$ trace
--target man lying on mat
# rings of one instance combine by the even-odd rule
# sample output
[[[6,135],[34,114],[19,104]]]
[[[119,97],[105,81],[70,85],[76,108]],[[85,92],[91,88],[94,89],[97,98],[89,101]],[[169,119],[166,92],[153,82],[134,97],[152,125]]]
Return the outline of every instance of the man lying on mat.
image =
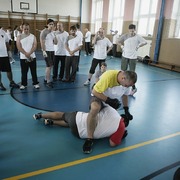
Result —
[[[94,139],[98,139],[102,138],[109,137],[109,142],[112,147],[119,145],[121,142],[121,140],[127,136],[127,131],[125,128],[127,123],[124,115],[119,115],[119,113],[113,108],[109,106],[105,106],[99,113],[96,119],[96,126],[94,134]],[[83,139],[87,138],[87,119],[88,113],[78,111],[74,112],[51,112],[44,114],[42,113],[34,114],[33,117],[36,121],[37,120],[43,119],[44,124],[47,125],[57,125],[66,127],[70,127],[72,134],[79,138]]]

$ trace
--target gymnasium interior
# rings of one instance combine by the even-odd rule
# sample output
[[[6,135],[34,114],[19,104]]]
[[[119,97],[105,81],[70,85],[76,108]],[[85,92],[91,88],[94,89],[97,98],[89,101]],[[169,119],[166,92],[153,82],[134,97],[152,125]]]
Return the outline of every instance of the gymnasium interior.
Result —
[[[0,0],[0,27],[4,29],[11,27],[19,26],[24,22],[28,22],[30,26],[30,32],[36,36],[38,44],[36,54],[38,78],[40,89],[33,89],[30,71],[28,75],[28,87],[23,91],[16,88],[10,88],[6,73],[2,72],[2,81],[7,91],[0,91],[0,179],[25,179],[40,180],[59,179],[66,180],[83,179],[88,180],[92,179],[117,180],[177,180],[175,173],[180,166],[180,113],[179,109],[180,101],[180,60],[179,56],[180,44],[180,0],[65,0],[50,0]],[[52,90],[44,85],[45,66],[46,67],[40,44],[40,33],[49,18],[53,19],[55,23],[62,22],[65,30],[69,32],[69,27],[78,23],[83,34],[85,27],[89,29],[93,37],[100,27],[105,28],[106,36],[112,41],[111,30],[117,30],[120,36],[128,31],[129,24],[135,24],[137,31],[148,43],[138,50],[138,57],[136,71],[138,78],[136,85],[138,91],[132,96],[128,96],[129,106],[133,119],[127,128],[128,134],[119,146],[113,148],[109,146],[108,138],[99,139],[95,140],[92,153],[84,155],[82,148],[84,141],[73,136],[68,128],[56,126],[45,126],[43,121],[33,120],[33,114],[41,112],[43,113],[57,111],[67,112],[78,111],[88,112],[92,87],[83,84],[87,79],[93,56],[85,56],[84,43],[81,51],[79,69],[75,82],[69,83],[56,81]],[[113,58],[111,52],[106,56],[107,70],[120,70],[122,53],[121,47],[117,45],[117,56]],[[20,55],[12,55],[16,62],[11,64],[14,81],[20,85],[21,81]],[[123,106],[116,111],[123,115]]]

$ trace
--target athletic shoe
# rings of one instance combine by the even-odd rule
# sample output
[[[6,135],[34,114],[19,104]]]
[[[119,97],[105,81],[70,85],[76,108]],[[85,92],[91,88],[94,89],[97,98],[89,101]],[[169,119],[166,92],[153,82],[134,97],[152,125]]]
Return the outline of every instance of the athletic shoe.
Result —
[[[47,125],[53,125],[53,120],[49,119],[44,119],[44,124]]]
[[[39,84],[38,84],[34,85],[35,90],[36,89],[39,89],[40,88]]]
[[[42,113],[40,112],[41,113],[34,114],[33,117],[35,120],[43,118],[42,117]]]
[[[53,88],[53,84],[54,83],[50,82],[45,85],[49,88]]]
[[[91,83],[88,79],[84,84],[84,86],[87,86],[91,84]]]
[[[21,85],[20,88],[20,90],[23,90],[27,88],[27,86]]]
[[[2,85],[4,84],[0,83],[0,90],[5,91],[6,91],[6,88]]]
[[[9,86],[13,88],[19,88],[20,86],[13,81],[9,83],[11,84]]]
[[[16,62],[15,61],[13,58],[10,63],[12,64]]]
[[[137,88],[133,88],[135,89],[131,88],[133,89],[131,90],[130,95],[132,95],[132,96],[137,92]]]
[[[83,152],[86,154],[88,154],[92,152],[93,140],[91,139],[86,139],[86,140],[83,146]]]

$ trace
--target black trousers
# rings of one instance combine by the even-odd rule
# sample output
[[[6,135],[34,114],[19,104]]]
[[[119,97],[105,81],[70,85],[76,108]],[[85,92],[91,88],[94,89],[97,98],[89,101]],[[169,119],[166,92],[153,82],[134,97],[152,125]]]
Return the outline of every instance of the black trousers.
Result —
[[[91,54],[91,51],[90,42],[85,42],[85,47],[86,55]]]
[[[113,46],[112,53],[115,58],[117,55],[117,44],[113,44]]]
[[[27,86],[27,82],[28,70],[30,69],[32,77],[33,85],[35,85],[39,83],[37,79],[37,75],[36,68],[37,67],[36,62],[36,58],[34,58],[33,61],[29,62],[28,63],[26,59],[20,59],[21,71],[21,85],[26,86]]]
[[[94,74],[95,72],[95,70],[98,64],[99,64],[99,69],[100,69],[102,61],[103,62],[105,62],[105,58],[103,61],[103,59],[101,60],[93,58],[89,72],[90,74]]]
[[[55,55],[54,58],[53,74],[53,79],[56,79],[58,75],[58,71],[59,61],[61,63],[59,71],[59,79],[63,79],[64,75],[65,67],[65,62],[66,56]]]
[[[15,55],[18,54],[18,49],[17,48],[16,41],[14,41],[14,53]]]
[[[65,76],[66,80],[71,81],[75,81],[77,69],[78,64],[78,60],[79,56],[66,56],[65,67]]]

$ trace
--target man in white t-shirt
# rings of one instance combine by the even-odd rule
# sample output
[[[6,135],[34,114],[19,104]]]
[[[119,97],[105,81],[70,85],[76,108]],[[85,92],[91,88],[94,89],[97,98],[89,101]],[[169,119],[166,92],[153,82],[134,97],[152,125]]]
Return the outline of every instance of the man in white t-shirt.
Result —
[[[85,47],[86,55],[85,53],[86,56],[91,55],[91,49],[90,45],[91,41],[91,33],[88,29],[88,28],[83,29],[85,30],[85,37],[84,35],[85,43]]]
[[[129,27],[129,32],[123,35],[119,38],[118,43],[121,46],[122,50],[122,55],[121,66],[121,70],[125,71],[128,69],[128,65],[130,71],[135,71],[136,67],[137,57],[137,52],[139,48],[147,44],[147,42],[144,38],[137,34],[136,33],[136,26],[134,24],[130,24]],[[131,94],[132,96],[135,92],[136,94],[137,89],[135,85],[133,85],[132,88]]]
[[[53,83],[51,81],[51,69],[53,68],[54,62],[54,51],[55,35],[53,31],[54,29],[54,20],[50,19],[48,19],[47,22],[47,28],[43,29],[40,34],[40,39],[41,47],[46,64],[45,77],[44,81],[47,87],[52,88],[53,88]]]
[[[20,57],[21,75],[21,83],[20,90],[23,90],[27,88],[28,83],[27,79],[28,75],[28,70],[30,69],[31,74],[32,78],[32,83],[35,89],[39,89],[40,88],[37,76],[37,67],[35,51],[37,47],[37,42],[36,37],[32,34],[30,32],[30,27],[28,23],[23,23],[22,26],[22,34],[17,37],[17,47],[20,53]]]
[[[78,68],[79,51],[81,50],[82,44],[82,39],[78,36],[76,34],[76,30],[77,32],[76,26],[71,26],[70,29],[70,34],[67,39],[65,46],[66,50],[66,54],[65,71],[65,80],[64,78],[63,82],[74,82],[76,78],[77,66]]]
[[[127,136],[127,132],[125,129],[125,119],[121,117],[117,111],[108,105],[107,107],[103,108],[98,114],[96,120],[96,126],[94,134],[94,139],[98,139],[102,138],[109,137],[109,142],[112,147],[116,146],[120,144],[122,139]],[[44,118],[44,121],[45,125],[57,125],[66,127],[70,127],[71,131],[76,137],[84,139],[87,138],[87,119],[88,113],[77,111],[75,112],[66,113],[62,112],[51,112],[44,114],[40,113],[32,115],[34,116],[32,117],[36,120],[43,118]]]
[[[59,81],[63,81],[62,80],[64,76],[65,67],[66,51],[65,44],[69,35],[69,33],[65,31],[63,27],[63,23],[59,22],[57,24],[57,30],[55,32],[57,40],[57,44],[55,46],[54,44],[55,54],[53,70],[53,81],[56,81],[58,79]],[[58,74],[58,66],[61,62],[60,67],[59,76]]]
[[[1,90],[5,91],[6,89],[3,84],[1,80],[1,72],[5,72],[7,73],[7,77],[10,83],[9,86],[15,88],[19,88],[19,85],[14,82],[13,80],[13,76],[12,71],[9,60],[8,53],[7,53],[9,49],[9,39],[6,34],[4,30],[0,29],[0,90]]]
[[[106,61],[107,56],[108,52],[112,49],[113,46],[109,39],[105,37],[105,33],[103,28],[100,28],[98,32],[96,34],[93,41],[94,47],[94,54],[93,58],[89,72],[88,79],[84,84],[85,86],[90,85],[91,81],[91,79],[93,75],[95,72],[95,70],[98,64],[99,64],[99,68],[100,70],[101,63]]]

